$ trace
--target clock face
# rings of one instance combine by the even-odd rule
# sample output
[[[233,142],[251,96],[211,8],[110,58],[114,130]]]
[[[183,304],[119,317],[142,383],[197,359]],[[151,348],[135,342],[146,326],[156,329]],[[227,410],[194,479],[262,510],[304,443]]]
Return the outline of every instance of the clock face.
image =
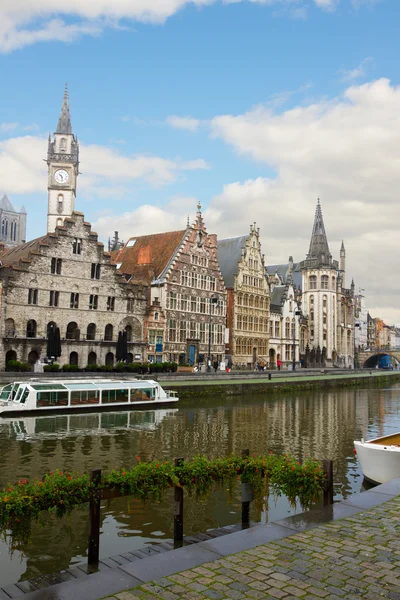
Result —
[[[54,178],[57,183],[61,184],[65,184],[68,182],[69,178],[69,174],[66,170],[62,169],[58,169],[54,174]]]

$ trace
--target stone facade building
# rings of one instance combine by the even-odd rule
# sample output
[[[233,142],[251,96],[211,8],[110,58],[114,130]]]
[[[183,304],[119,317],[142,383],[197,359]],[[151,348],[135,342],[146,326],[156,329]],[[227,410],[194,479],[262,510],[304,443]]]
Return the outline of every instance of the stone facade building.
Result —
[[[229,333],[228,341],[226,347],[226,359],[230,358],[235,366],[253,367],[259,364],[267,367],[269,351],[268,339],[269,335],[269,328],[270,294],[265,272],[264,256],[261,251],[261,244],[259,238],[259,230],[255,224],[250,226],[250,233],[239,237],[226,239],[218,241],[218,258],[227,293],[227,326]]]
[[[300,267],[302,275],[302,310],[309,320],[309,341],[311,350],[322,357],[322,361],[328,365],[333,364],[349,368],[354,366],[354,282],[349,290],[345,286],[345,261],[346,255],[343,241],[340,251],[340,262],[333,260],[330,252],[324,225],[321,207],[318,199],[309,250],[306,259],[300,263]]]
[[[223,362],[225,352],[224,341],[226,310],[226,292],[218,261],[216,235],[207,233],[203,220],[200,205],[198,205],[196,220],[184,230],[129,238],[123,249],[112,254],[118,270],[127,278],[147,284],[150,288],[149,308],[147,314],[146,330],[148,334],[146,341],[148,345],[147,356],[150,360],[175,361],[181,364],[190,364],[207,363],[209,353],[211,361]],[[165,329],[162,328],[162,319],[165,319]]]
[[[293,260],[290,256],[287,271],[284,278],[278,271],[268,276],[268,280],[271,291],[271,301],[269,331],[269,367],[274,368],[280,363],[283,368],[292,369],[304,364],[305,351],[308,338],[307,320],[301,312],[301,291],[295,287],[293,280]]]
[[[19,212],[17,212],[8,197],[5,194],[0,200],[0,242],[7,247],[13,247],[26,241],[26,209],[22,206]]]
[[[1,256],[0,280],[2,284],[0,364],[4,367],[8,360],[19,360],[34,363],[46,357],[47,347],[47,332],[51,324],[60,328],[62,356],[56,361],[62,364],[76,364],[83,368],[89,364],[114,364],[118,332],[127,329],[129,360],[142,360],[144,352],[143,332],[147,301],[146,287],[128,282],[110,261],[110,254],[104,251],[104,247],[81,213],[75,212],[51,233],[6,251]]]

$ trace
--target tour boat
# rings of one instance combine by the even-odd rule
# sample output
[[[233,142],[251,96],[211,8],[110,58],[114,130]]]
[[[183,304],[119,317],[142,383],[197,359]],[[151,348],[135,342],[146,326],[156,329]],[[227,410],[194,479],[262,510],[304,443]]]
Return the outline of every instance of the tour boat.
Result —
[[[55,411],[69,412],[93,410],[114,410],[119,407],[131,410],[148,408],[153,405],[160,406],[179,401],[176,392],[163,389],[158,382],[150,380],[112,380],[108,379],[78,380],[70,380],[41,381],[35,380],[15,382],[5,386],[0,393],[0,417],[43,412],[51,413]]]
[[[354,441],[355,448],[363,474],[365,479],[373,483],[381,484],[396,478],[400,477],[400,432],[366,441]]]

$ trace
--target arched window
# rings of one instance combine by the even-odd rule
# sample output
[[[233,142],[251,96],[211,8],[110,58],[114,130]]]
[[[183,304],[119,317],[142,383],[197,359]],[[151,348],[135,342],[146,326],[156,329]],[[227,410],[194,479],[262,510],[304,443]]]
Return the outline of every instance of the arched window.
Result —
[[[5,363],[6,361],[6,366],[9,361],[16,361],[17,359],[17,355],[16,351],[12,350],[9,350],[6,354],[6,358]]]
[[[15,323],[14,319],[10,318],[7,318],[5,322],[5,337],[14,337],[15,335]]]
[[[67,146],[67,142],[66,138],[61,138],[60,143],[60,152],[65,154]]]
[[[253,297],[251,294],[249,297],[249,307],[252,307],[253,305]]]
[[[159,320],[159,313],[157,312],[155,312],[154,316],[154,320]]]
[[[309,278],[309,289],[316,289],[317,287],[317,276],[315,275],[311,275]]]
[[[290,337],[290,321],[288,317],[287,316],[285,323],[285,337],[288,338]]]
[[[78,327],[76,322],[70,322],[67,327],[66,334],[66,339],[69,340],[76,340],[78,336]]]
[[[58,218],[57,221],[57,227],[61,227],[63,224],[63,222],[61,218]]]
[[[96,326],[94,323],[90,323],[87,328],[87,340],[91,340],[91,341],[95,340],[96,332]]]
[[[113,366],[114,364],[114,354],[111,352],[109,352],[108,354],[107,352],[105,364],[108,366]]]
[[[329,282],[329,278],[328,275],[322,275],[321,278],[321,288],[324,289],[328,289]]]
[[[10,239],[13,241],[17,240],[16,239],[16,230],[17,226],[15,221],[13,221],[11,222],[10,231]]]
[[[133,353],[128,353],[127,356],[127,362],[128,364],[133,362]]]
[[[334,291],[335,287],[335,277],[332,277],[332,288]]]
[[[327,297],[325,294],[323,297],[323,308],[326,308],[327,306]]]
[[[107,324],[105,328],[104,340],[107,341],[112,341],[113,339],[113,327],[111,324]]]
[[[289,300],[289,312],[292,312],[293,310],[293,302],[292,295]]]
[[[312,294],[310,297],[310,305],[313,305],[314,303],[314,297]]]
[[[28,363],[32,365],[33,365],[38,361],[39,357],[39,355],[37,351],[36,350],[32,350],[28,355]]]
[[[62,212],[64,207],[64,198],[63,194],[59,194],[57,200],[57,210],[58,212]]]
[[[37,325],[36,321],[32,319],[27,322],[26,335],[26,337],[31,338],[35,338],[37,334]]]
[[[95,352],[90,352],[88,356],[88,365],[96,365],[97,363],[97,356]]]
[[[70,365],[78,365],[78,353],[74,351],[70,353],[69,362]]]
[[[7,223],[6,219],[2,219],[1,226],[1,233],[2,237],[5,237],[7,232],[7,231],[6,227]]]
[[[132,327],[129,325],[128,324],[125,328],[125,329],[127,336],[127,341],[130,342],[132,341]]]
[[[257,296],[255,296],[254,305],[255,308],[259,308],[259,297]]]

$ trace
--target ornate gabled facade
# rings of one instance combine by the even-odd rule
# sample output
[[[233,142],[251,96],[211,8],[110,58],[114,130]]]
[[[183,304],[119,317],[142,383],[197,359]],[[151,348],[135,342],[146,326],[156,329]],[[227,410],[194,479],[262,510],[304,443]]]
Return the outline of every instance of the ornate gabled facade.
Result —
[[[76,364],[83,368],[90,364],[114,364],[118,332],[126,329],[128,336],[128,361],[144,359],[143,331],[147,300],[146,288],[128,283],[110,261],[110,257],[82,213],[75,213],[51,233],[6,251],[1,256],[0,280],[3,288],[1,307],[1,331],[0,362],[3,367],[8,360],[19,360],[34,363],[46,357],[47,347],[47,334],[52,324],[60,328],[62,355],[57,361],[62,364]]]
[[[175,361],[181,364],[206,364],[210,348],[210,361],[223,362],[225,352],[224,341],[226,310],[226,291],[218,264],[216,235],[207,233],[203,220],[199,204],[195,222],[184,230],[130,238],[121,251],[112,253],[113,259],[121,273],[135,281],[146,282],[150,287],[149,308],[159,302],[160,310],[148,310],[149,320],[146,326],[148,333],[148,359],[153,360]],[[154,323],[154,315],[158,311],[158,323]],[[165,319],[165,330],[161,328],[162,318]]]
[[[218,241],[218,258],[227,293],[227,327],[229,331],[229,336],[226,348],[226,357],[231,359],[234,365],[254,368],[257,364],[267,366],[269,351],[268,339],[269,335],[268,325],[269,317],[270,298],[269,287],[266,279],[264,257],[261,251],[261,245],[259,237],[259,230],[255,224],[250,226],[250,233],[243,236]]]
[[[26,241],[26,211],[24,207],[21,207],[20,211],[17,212],[8,197],[5,194],[0,200],[0,242],[7,247],[14,247]]]
[[[354,283],[350,289],[345,288],[345,249],[342,241],[340,252],[340,264],[332,258],[329,248],[320,203],[318,199],[309,250],[306,259],[300,263],[300,267],[302,275],[302,310],[309,320],[309,340],[311,352],[315,352],[315,356],[321,356],[324,363],[350,367],[354,367]]]
[[[70,114],[68,89],[66,85],[61,111],[56,130],[52,140],[49,134],[47,159],[48,169],[48,203],[47,232],[54,232],[57,226],[61,226],[65,217],[73,216],[76,194],[77,179],[79,172],[79,145],[77,137],[73,135]]]
[[[280,364],[282,368],[291,369],[304,364],[305,349],[308,340],[307,321],[301,311],[301,290],[296,290],[293,281],[294,262],[290,256],[287,269],[280,269],[285,272],[285,280],[278,270],[268,276],[271,293],[269,332],[269,367],[274,368]],[[267,272],[273,269],[268,267]]]

